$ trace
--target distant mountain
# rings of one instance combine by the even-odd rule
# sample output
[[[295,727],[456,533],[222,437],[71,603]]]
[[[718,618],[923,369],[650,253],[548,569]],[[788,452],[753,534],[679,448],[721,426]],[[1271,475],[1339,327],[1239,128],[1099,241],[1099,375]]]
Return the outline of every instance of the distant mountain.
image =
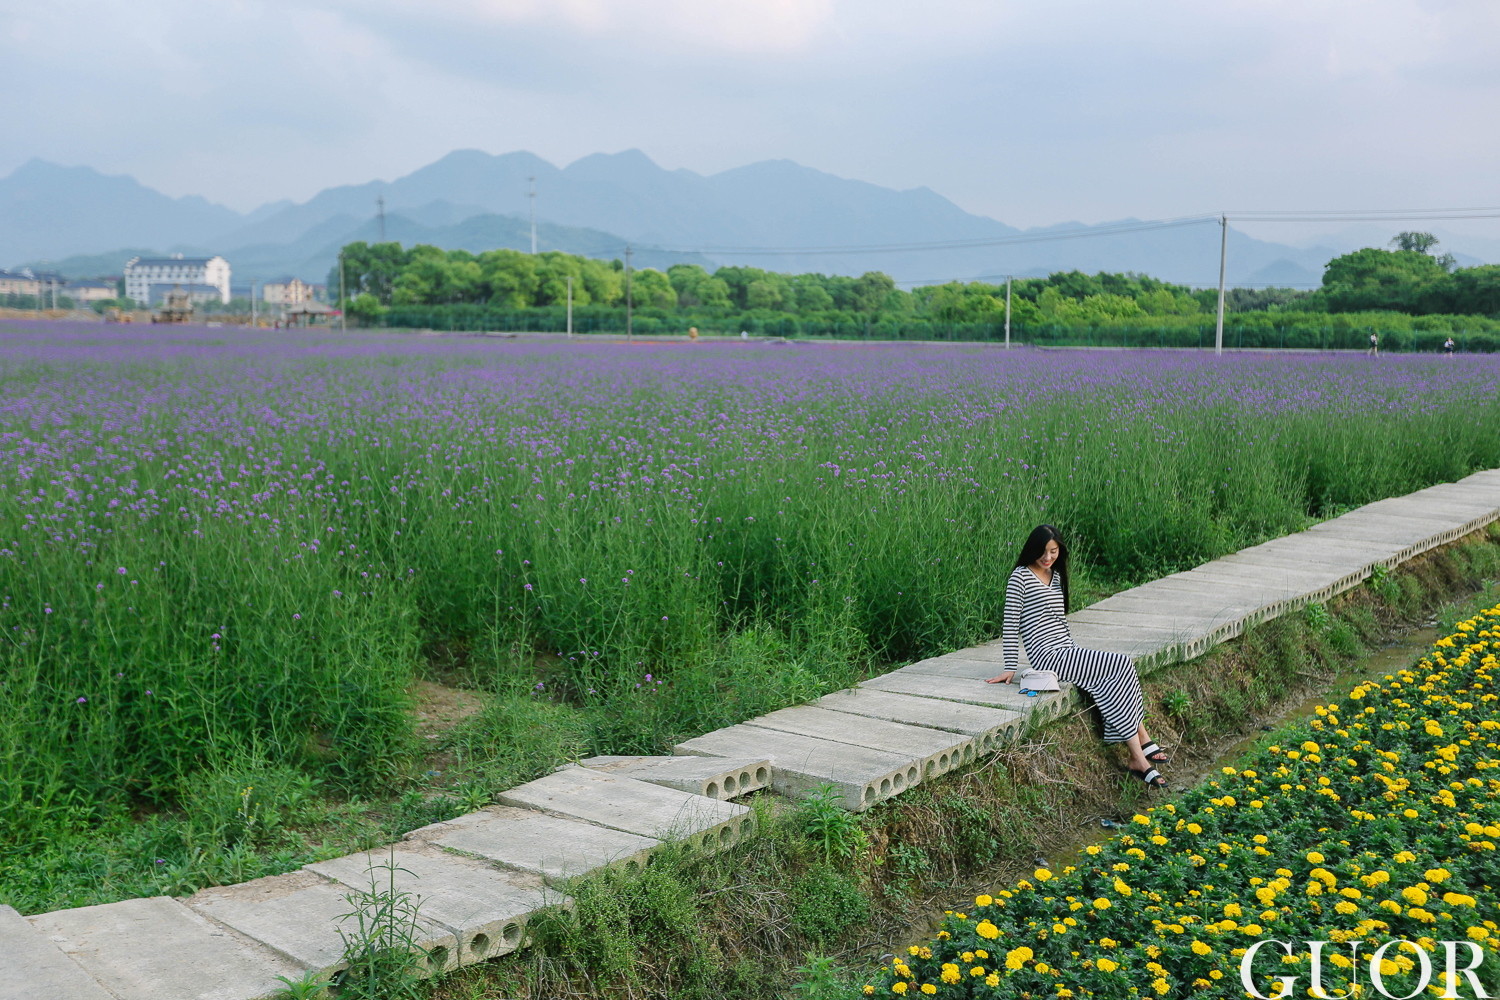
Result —
[[[495,246],[529,247],[530,185],[534,177],[541,244],[614,258],[627,242],[638,248],[640,265],[681,260],[752,265],[774,270],[856,274],[881,269],[905,284],[1043,274],[1070,269],[1138,272],[1185,284],[1217,284],[1220,234],[1216,224],[1123,232],[1119,223],[1089,226],[1074,222],[1024,231],[966,211],[925,187],[899,191],[832,175],[785,160],[765,161],[711,175],[661,168],[638,150],[587,156],[561,169],[526,151],[495,155],[463,149],[396,180],[328,188],[303,203],[274,202],[244,216],[199,198],[168,198],[125,177],[105,177],[86,167],[64,168],[33,160],[0,183],[0,262],[96,254],[111,247],[151,245],[169,251],[224,253],[237,281],[294,275],[322,281],[340,244],[354,238],[378,239],[377,199],[384,199],[387,238],[479,250]],[[1230,283],[1315,285],[1335,251],[1324,242],[1299,247],[1252,238],[1231,228],[1227,269]],[[951,244],[943,249],[913,248],[922,242]]]
[[[104,252],[115,247],[207,242],[243,224],[243,215],[199,197],[172,198],[146,187],[127,176],[106,176],[88,167],[62,167],[34,158],[0,181],[0,261],[59,259],[79,254]]]

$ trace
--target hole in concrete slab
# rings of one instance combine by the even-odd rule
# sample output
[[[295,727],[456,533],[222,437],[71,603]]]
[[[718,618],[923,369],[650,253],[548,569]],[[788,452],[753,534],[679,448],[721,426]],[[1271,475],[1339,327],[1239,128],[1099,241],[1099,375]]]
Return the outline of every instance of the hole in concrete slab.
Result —
[[[739,779],[739,787],[742,789],[751,782],[749,772],[741,772]]]
[[[426,957],[429,967],[435,970],[442,970],[446,967],[448,958],[448,949],[444,946],[438,946],[431,949],[426,953]]]
[[[898,772],[894,777],[894,787],[896,791],[900,791],[905,787],[906,779],[903,774]]]
[[[519,946],[521,940],[522,926],[520,923],[507,923],[502,929],[501,934],[503,942],[507,945],[512,946]]]
[[[627,872],[632,874],[636,873],[640,870],[640,866],[635,860],[630,860],[626,862],[625,869]]]
[[[752,821],[747,818],[740,823],[740,837],[748,837],[750,834],[752,826]]]
[[[768,772],[766,767],[759,767],[756,772],[756,781],[761,784],[765,784],[768,779]]]
[[[721,847],[728,847],[732,838],[732,831],[727,825],[721,829],[719,835],[719,843]]]
[[[724,779],[724,790],[726,794],[732,794],[736,792],[739,786],[736,778],[732,775],[727,775]]]
[[[938,763],[941,768],[945,770],[949,767],[949,757],[946,753],[941,755],[940,755]]]
[[[701,842],[702,846],[706,848],[712,848],[714,845],[714,836],[712,832],[703,835]]]
[[[882,780],[880,786],[880,794],[884,796],[889,794],[891,789],[891,780],[888,778]]]
[[[473,957],[477,959],[482,959],[488,951],[490,946],[490,940],[487,934],[479,933],[472,938],[469,943],[469,949]]]
[[[911,767],[907,773],[907,779],[909,783],[915,783],[918,779],[918,772],[916,767]]]
[[[930,778],[936,775],[936,764],[930,760],[926,764],[925,775]]]
[[[717,798],[719,789],[717,782],[710,781],[707,785],[705,791],[705,796]]]
[[[873,802],[876,796],[875,790],[873,786],[866,786],[864,794],[864,800],[866,804]]]

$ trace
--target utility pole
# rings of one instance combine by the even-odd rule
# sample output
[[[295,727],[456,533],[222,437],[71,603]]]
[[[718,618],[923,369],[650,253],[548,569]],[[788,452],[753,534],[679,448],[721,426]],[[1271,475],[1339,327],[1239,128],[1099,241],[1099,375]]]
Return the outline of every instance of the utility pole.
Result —
[[[1216,332],[1215,351],[1216,355],[1222,355],[1225,295],[1225,270],[1227,254],[1227,215],[1221,215],[1222,236],[1221,241],[1221,261]]]
[[[347,305],[345,285],[344,254],[342,248],[339,254],[340,298],[340,324],[341,332],[346,332],[347,328],[346,316],[347,310]]]
[[[632,302],[631,289],[631,259],[632,249],[627,245],[625,252],[625,271],[627,306],[627,340],[633,339]]]
[[[537,252],[537,241],[535,207],[536,190],[535,189],[535,177],[533,176],[528,178],[530,185],[529,195],[530,209],[530,220],[531,254],[536,256]]]
[[[1011,295],[1012,277],[1007,275],[1006,296],[1005,331],[1005,349],[1009,351],[1010,345],[1011,321]]]
[[[567,335],[570,339],[573,333],[572,322],[573,288],[573,277],[570,275],[566,277],[567,285]]]
[[[380,242],[386,242],[385,211],[383,191],[377,196]]]

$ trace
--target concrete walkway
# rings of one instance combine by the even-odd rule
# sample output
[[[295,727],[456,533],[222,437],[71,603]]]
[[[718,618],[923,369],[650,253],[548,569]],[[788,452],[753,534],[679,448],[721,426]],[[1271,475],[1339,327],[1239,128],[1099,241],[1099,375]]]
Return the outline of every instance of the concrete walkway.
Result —
[[[794,796],[831,783],[847,808],[860,811],[1015,741],[1030,728],[1061,716],[1079,702],[1073,690],[1027,698],[1014,686],[983,683],[1003,668],[998,641],[915,663],[847,690],[682,742],[671,757],[596,757],[501,793],[498,805],[415,831],[390,848],[309,865],[297,872],[200,892],[188,899],[138,899],[24,917],[0,906],[0,1000],[251,1000],[275,994],[279,978],[340,969],[353,892],[395,888],[419,903],[413,935],[429,971],[439,971],[505,954],[527,944],[527,921],[546,907],[570,905],[560,889],[567,879],[610,865],[639,866],[667,839],[707,852],[732,847],[754,830],[754,813],[732,800],[763,787]],[[1369,505],[1309,529],[1115,595],[1068,617],[1077,644],[1132,655],[1143,673],[1202,654],[1245,628],[1355,587],[1373,573],[1479,529],[1500,517],[1500,469]]]

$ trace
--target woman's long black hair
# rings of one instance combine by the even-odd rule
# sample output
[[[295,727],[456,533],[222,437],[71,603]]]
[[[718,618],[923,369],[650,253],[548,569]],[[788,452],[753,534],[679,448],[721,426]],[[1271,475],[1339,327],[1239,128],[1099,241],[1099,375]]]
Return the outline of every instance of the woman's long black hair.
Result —
[[[1049,541],[1056,542],[1059,552],[1051,570],[1059,575],[1064,599],[1064,615],[1068,612],[1070,605],[1068,563],[1068,549],[1056,528],[1050,525],[1044,524],[1035,528],[1030,534],[1021,549],[1016,562],[1017,567],[1030,566],[1041,558]]]

